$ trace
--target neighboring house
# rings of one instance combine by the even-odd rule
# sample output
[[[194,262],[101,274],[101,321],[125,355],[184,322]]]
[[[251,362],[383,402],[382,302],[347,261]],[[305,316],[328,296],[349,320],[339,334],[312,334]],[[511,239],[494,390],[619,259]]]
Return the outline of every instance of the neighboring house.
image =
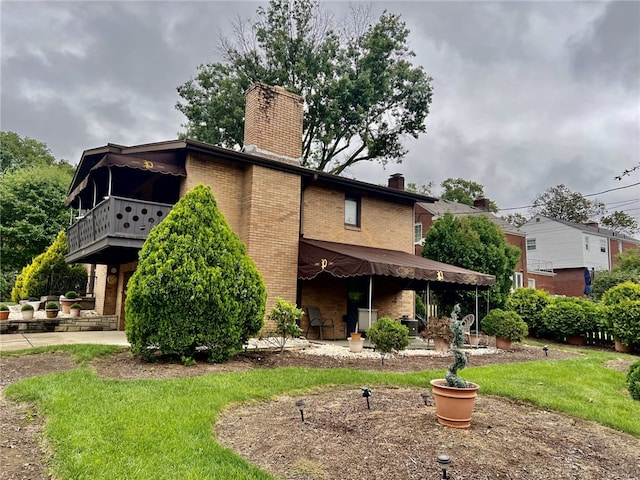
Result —
[[[414,314],[413,288],[429,282],[434,290],[438,285],[456,283],[485,287],[495,284],[495,277],[416,257],[411,234],[416,201],[427,204],[436,199],[398,189],[379,186],[301,167],[303,102],[301,98],[280,88],[257,84],[247,91],[246,100],[244,152],[239,152],[187,139],[127,147],[111,144],[83,152],[66,200],[78,219],[67,231],[69,247],[67,261],[92,265],[96,275],[93,288],[98,314],[119,316],[119,329],[125,326],[124,308],[127,282],[136,269],[138,252],[152,227],[163,219],[180,197],[199,183],[210,184],[220,210],[232,229],[240,238],[264,279],[268,294],[267,313],[278,297],[295,303],[306,311],[309,306],[319,307],[323,316],[334,320],[336,338],[345,338],[348,332],[343,319],[349,313],[348,321],[361,320],[360,330],[365,330],[376,315],[397,318]],[[359,314],[358,308],[367,310],[367,325]],[[306,314],[300,326],[306,331],[308,320]],[[323,336],[332,338],[333,329],[326,329]]]
[[[610,270],[616,261],[616,255],[633,248],[638,248],[640,241],[629,236],[599,227],[595,222],[584,224],[549,218],[537,214],[519,229],[527,233],[527,253],[530,261],[544,261],[552,263],[555,274],[554,293],[558,295],[575,296],[584,296],[587,281],[585,269],[589,270],[591,280],[601,271]]]
[[[526,233],[515,227],[489,211],[490,200],[485,198],[481,198],[474,201],[474,206],[456,202],[440,199],[434,202],[419,202],[415,207],[414,241],[415,254],[421,257],[426,233],[436,220],[448,213],[457,216],[484,215],[501,229],[504,233],[508,243],[518,248],[521,252],[520,258],[515,267],[512,279],[514,288],[529,287],[544,289],[553,294],[554,284],[554,275],[549,262],[528,262],[526,246]]]

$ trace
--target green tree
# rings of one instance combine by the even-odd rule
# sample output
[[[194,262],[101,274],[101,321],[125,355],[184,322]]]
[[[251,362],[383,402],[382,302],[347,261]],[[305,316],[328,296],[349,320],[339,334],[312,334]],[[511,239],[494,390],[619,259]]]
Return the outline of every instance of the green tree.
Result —
[[[3,130],[0,134],[0,172],[4,173],[24,168],[42,167],[51,166],[56,164],[56,160],[47,145],[29,137],[20,137],[17,133]]]
[[[640,283],[640,248],[634,248],[616,255],[617,262],[613,267],[611,271],[599,271],[595,273],[592,289],[592,293],[595,300],[600,300],[605,293],[610,289],[615,286],[628,281]]]
[[[266,291],[261,277],[237,235],[233,233],[218,209],[210,187],[199,184],[181,199],[162,222],[152,229],[140,252],[138,266],[129,283],[125,308],[127,321],[126,332],[134,354],[148,356],[152,347],[164,354],[192,359],[197,347],[205,347],[210,361],[219,362],[224,361],[241,349],[250,336],[257,334],[262,327],[265,313]]]
[[[243,140],[244,92],[254,81],[278,85],[303,97],[305,102],[302,164],[307,167],[337,174],[357,162],[375,160],[385,164],[391,161],[400,162],[406,152],[401,140],[407,136],[417,137],[426,130],[425,123],[432,97],[431,80],[420,66],[414,66],[410,61],[415,54],[408,47],[409,30],[399,16],[385,12],[375,22],[367,9],[353,7],[350,25],[338,29],[332,28],[333,16],[321,9],[319,2],[312,0],[271,0],[267,8],[258,7],[256,22],[237,22],[234,26],[235,38],[222,39],[219,46],[224,58],[223,62],[200,65],[198,75],[177,88],[181,100],[176,106],[187,118],[185,136],[231,148],[241,148]]]
[[[615,211],[612,213],[601,217],[600,222],[602,225],[612,230],[632,236],[638,232],[638,224],[636,220],[628,214],[622,211]]]
[[[408,183],[404,189],[411,192],[418,193],[424,195],[432,195],[433,181],[428,182],[430,183],[418,185],[415,183]]]
[[[507,243],[504,233],[484,215],[456,217],[449,213],[436,220],[427,233],[422,254],[424,257],[496,276],[496,285],[487,292],[481,292],[482,297],[486,299],[488,294],[493,308],[502,308],[511,289],[514,270],[520,255],[520,249]],[[441,293],[444,307],[449,308],[459,301],[465,312],[475,311],[475,296],[451,290]]]
[[[474,200],[484,197],[484,186],[476,182],[467,180],[460,178],[448,178],[441,182],[441,185],[443,192],[440,198],[446,200],[460,203],[472,206],[474,205]],[[498,210],[497,206],[494,202],[490,201],[490,206],[489,210],[496,213]]]
[[[2,174],[0,185],[0,230],[1,242],[0,251],[3,271],[18,271],[31,262],[34,257],[41,253],[53,242],[58,232],[68,225],[69,215],[64,203],[67,189],[72,179],[71,171],[67,166],[53,165],[15,170]]]
[[[531,334],[538,337],[543,335],[545,326],[542,317],[542,312],[547,305],[552,301],[551,295],[543,290],[538,290],[534,288],[518,288],[511,293],[508,298],[506,304],[506,308],[515,312],[520,315],[527,325]]]
[[[500,217],[508,223],[518,228],[525,224],[528,220],[525,216],[519,213],[515,213],[513,214],[509,214],[505,216]]]
[[[60,295],[69,290],[75,290],[84,291],[87,283],[87,270],[81,265],[66,264],[65,257],[68,251],[67,237],[63,229],[58,234],[55,240],[44,253],[37,256],[29,265],[25,266],[17,277],[11,296],[14,302],[30,297],[40,297],[46,295]]]
[[[545,192],[537,195],[534,200],[532,207],[532,212],[546,217],[579,223],[584,223],[591,219],[601,217],[605,212],[605,207],[603,203],[597,200],[591,201],[578,192],[573,192],[563,184],[556,185],[558,186],[548,188]]]

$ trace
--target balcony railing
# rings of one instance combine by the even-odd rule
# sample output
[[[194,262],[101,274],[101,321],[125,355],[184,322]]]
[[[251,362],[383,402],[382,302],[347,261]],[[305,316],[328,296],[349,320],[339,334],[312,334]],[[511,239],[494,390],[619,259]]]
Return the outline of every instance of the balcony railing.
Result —
[[[83,251],[89,254],[110,246],[140,248],[152,227],[165,218],[174,205],[111,196],[89,211],[67,230],[68,246],[68,258],[76,261]]]

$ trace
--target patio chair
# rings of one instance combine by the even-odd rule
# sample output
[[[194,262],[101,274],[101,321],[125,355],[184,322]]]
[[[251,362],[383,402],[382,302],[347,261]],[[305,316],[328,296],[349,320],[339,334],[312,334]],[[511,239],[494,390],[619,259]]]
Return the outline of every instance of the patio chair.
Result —
[[[461,321],[461,325],[464,337],[464,342],[469,345],[471,342],[470,337],[471,339],[471,334],[470,330],[472,325],[474,324],[475,318],[474,314],[469,314],[464,316]]]
[[[321,315],[319,307],[307,307],[308,313],[308,317],[309,321],[307,331],[304,337],[308,336],[309,331],[311,327],[318,327],[320,339],[323,340],[323,329],[326,327],[331,327],[333,330],[333,339],[335,339],[335,325],[332,319],[324,318]]]

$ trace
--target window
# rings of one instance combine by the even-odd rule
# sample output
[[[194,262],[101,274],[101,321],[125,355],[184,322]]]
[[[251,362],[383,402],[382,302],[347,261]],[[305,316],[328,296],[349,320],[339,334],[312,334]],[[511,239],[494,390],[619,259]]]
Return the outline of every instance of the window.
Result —
[[[526,239],[527,250],[530,251],[536,250],[536,238]]]
[[[528,287],[531,288],[535,288],[536,286],[536,280],[533,278],[529,278],[528,281]]]
[[[520,272],[516,272],[512,277],[512,285],[511,289],[512,291],[516,289],[524,287],[523,286],[523,274]]]
[[[345,219],[344,221],[346,225],[360,227],[360,199],[356,197],[352,196],[345,196]]]
[[[418,244],[421,243],[423,237],[422,234],[422,224],[420,223],[414,223],[414,244]]]
[[[606,253],[607,249],[606,250],[607,245],[607,241],[604,239],[600,239],[600,252],[605,253]]]
[[[589,237],[584,237],[584,240],[585,250],[588,251],[590,250],[590,246]]]

